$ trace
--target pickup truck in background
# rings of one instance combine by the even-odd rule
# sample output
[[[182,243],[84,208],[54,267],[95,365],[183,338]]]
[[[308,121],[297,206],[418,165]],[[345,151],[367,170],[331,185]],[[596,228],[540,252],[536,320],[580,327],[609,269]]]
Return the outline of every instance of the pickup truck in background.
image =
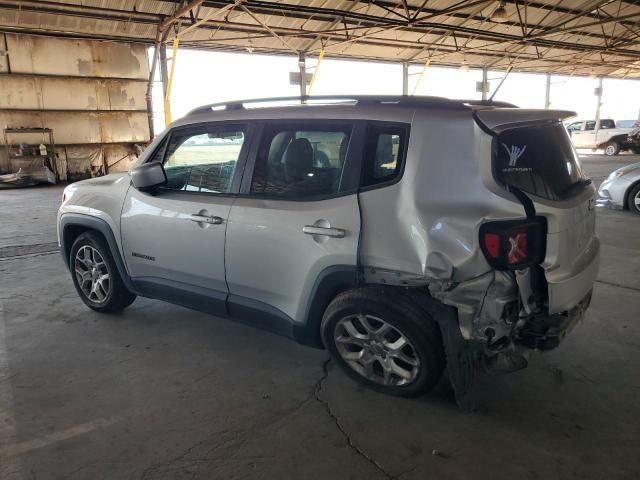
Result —
[[[571,136],[574,146],[579,149],[603,149],[605,154],[609,156],[617,155],[621,151],[626,150],[630,150],[636,153],[640,153],[640,149],[636,143],[630,141],[629,134],[634,130],[631,128],[617,128],[614,119],[601,119],[599,129],[596,131],[596,120],[576,121],[568,124],[566,128]]]

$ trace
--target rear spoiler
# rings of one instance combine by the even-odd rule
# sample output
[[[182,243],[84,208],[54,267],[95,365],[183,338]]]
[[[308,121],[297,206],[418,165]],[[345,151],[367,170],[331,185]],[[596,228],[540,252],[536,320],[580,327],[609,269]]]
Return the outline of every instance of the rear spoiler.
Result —
[[[503,130],[521,125],[544,122],[558,122],[577,115],[575,112],[563,110],[516,109],[510,108],[494,108],[490,109],[475,110],[474,116],[482,128],[493,133],[499,133]]]

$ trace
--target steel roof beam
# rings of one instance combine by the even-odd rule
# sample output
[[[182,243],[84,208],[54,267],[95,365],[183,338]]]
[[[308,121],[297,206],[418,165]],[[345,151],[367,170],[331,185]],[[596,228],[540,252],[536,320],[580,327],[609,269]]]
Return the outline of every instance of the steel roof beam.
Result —
[[[434,34],[442,34],[448,32],[455,31],[458,36],[463,39],[472,37],[474,40],[491,42],[497,40],[496,44],[483,45],[483,46],[459,50],[468,52],[486,49],[492,46],[507,42],[517,43],[522,42],[522,38],[518,36],[474,29],[449,25],[432,23],[428,25],[432,28]],[[532,39],[526,43],[543,47],[554,48],[577,51],[597,51],[640,59],[640,52],[636,50],[628,50],[612,48],[608,48],[605,46],[595,46],[541,39],[534,40]],[[222,26],[228,30],[232,30],[226,21],[223,23],[219,22],[208,28],[219,28]],[[409,43],[405,40],[398,40],[397,43],[403,45]],[[309,30],[308,35],[312,37],[318,34]],[[405,30],[423,33],[422,30],[410,29]],[[345,37],[339,36],[338,41],[343,42]],[[421,44],[421,48],[430,46],[431,44]],[[356,36],[354,41],[362,41]],[[396,28],[403,28],[403,25],[397,25]],[[10,5],[11,8],[15,8],[15,5]],[[378,27],[375,23],[372,27]],[[132,21],[138,23],[136,19]],[[250,25],[244,24],[248,28]]]

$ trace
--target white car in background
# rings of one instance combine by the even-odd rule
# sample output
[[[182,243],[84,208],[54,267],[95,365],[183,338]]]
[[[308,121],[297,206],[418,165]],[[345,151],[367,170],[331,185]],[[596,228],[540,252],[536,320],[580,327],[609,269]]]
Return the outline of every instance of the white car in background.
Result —
[[[596,131],[596,120],[586,120],[576,121],[568,124],[566,128],[571,136],[574,146],[579,149],[603,149],[605,154],[609,156],[617,155],[621,150],[630,150],[631,148],[628,142],[628,136],[631,132],[633,128],[618,128],[614,119],[601,119],[599,122],[599,127]]]
[[[640,215],[640,163],[635,163],[621,168],[614,171],[609,176],[601,185],[598,192],[597,206],[610,207],[620,209],[626,209]]]

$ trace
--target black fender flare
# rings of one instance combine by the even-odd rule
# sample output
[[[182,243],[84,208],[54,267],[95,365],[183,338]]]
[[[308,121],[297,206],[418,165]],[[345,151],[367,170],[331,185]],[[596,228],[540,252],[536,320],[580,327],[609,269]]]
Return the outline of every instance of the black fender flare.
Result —
[[[324,312],[329,304],[338,293],[353,287],[357,285],[357,267],[354,265],[336,265],[323,269],[317,277],[312,288],[306,304],[304,318],[302,324],[295,324],[293,328],[293,335],[296,341],[302,344],[318,348],[324,348],[321,338],[320,331],[320,327]]]
[[[59,224],[60,240],[60,251],[66,266],[70,269],[69,260],[69,256],[71,248],[71,243],[66,232],[68,232],[70,227],[79,227],[83,229],[95,231],[99,232],[105,239],[123,282],[129,291],[136,292],[127,271],[119,248],[112,230],[108,223],[104,219],[89,215],[77,213],[65,213],[61,215]]]

